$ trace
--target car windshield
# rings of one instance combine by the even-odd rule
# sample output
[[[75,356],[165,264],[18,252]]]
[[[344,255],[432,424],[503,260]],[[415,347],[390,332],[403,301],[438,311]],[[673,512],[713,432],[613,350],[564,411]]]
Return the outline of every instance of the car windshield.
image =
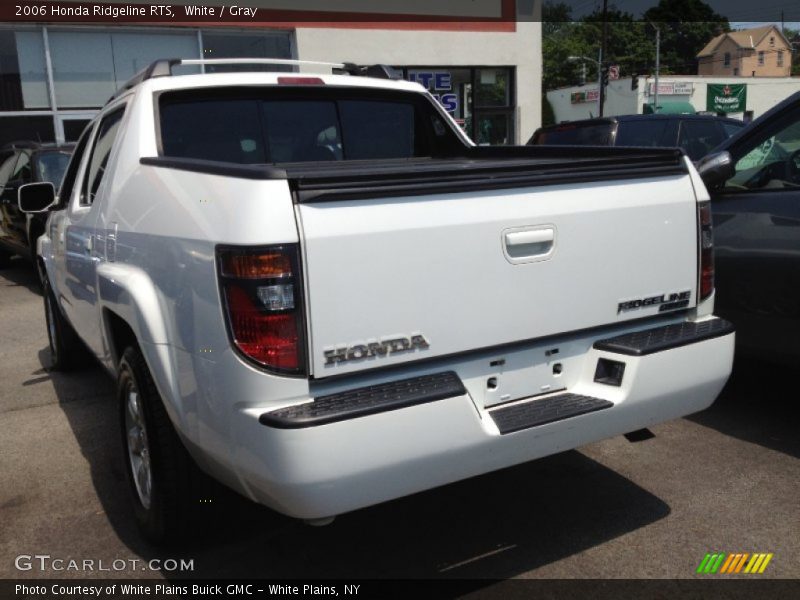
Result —
[[[57,189],[62,180],[71,156],[70,152],[60,151],[53,151],[38,154],[36,159],[37,171],[39,175],[37,180],[45,182],[52,182]]]
[[[611,144],[614,124],[609,122],[589,124],[574,124],[566,123],[549,129],[538,131],[533,142],[536,145],[592,145],[607,146]]]

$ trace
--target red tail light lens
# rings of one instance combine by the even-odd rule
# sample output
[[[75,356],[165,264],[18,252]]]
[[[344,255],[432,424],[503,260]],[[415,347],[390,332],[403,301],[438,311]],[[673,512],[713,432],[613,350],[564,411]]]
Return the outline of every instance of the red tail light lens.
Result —
[[[325,82],[321,78],[317,77],[289,76],[278,77],[277,81],[279,85],[325,85]]]
[[[700,262],[699,267],[699,298],[702,300],[710,296],[714,290],[714,268],[713,245],[712,214],[709,201],[698,205],[698,225],[699,247]]]
[[[300,302],[297,248],[293,245],[261,249],[217,249],[220,279],[231,338],[236,348],[247,358],[270,370],[282,373],[301,375],[305,373],[302,313]]]

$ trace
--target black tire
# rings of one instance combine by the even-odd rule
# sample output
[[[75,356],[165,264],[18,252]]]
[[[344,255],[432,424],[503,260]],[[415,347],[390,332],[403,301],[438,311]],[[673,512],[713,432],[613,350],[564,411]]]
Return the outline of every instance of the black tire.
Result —
[[[13,254],[4,249],[0,248],[0,269],[4,269],[9,267],[10,265]]]
[[[87,357],[87,350],[72,327],[62,314],[54,293],[46,278],[43,284],[43,296],[45,316],[51,359],[50,370],[68,371],[85,365]]]
[[[117,393],[124,464],[138,527],[144,538],[155,544],[174,544],[186,538],[196,513],[198,470],[179,438],[166,411],[145,361],[138,347],[132,346],[124,351],[118,370]],[[148,463],[149,476],[142,476],[140,463]],[[136,409],[131,408],[133,402],[137,404]],[[137,398],[132,402],[131,393]],[[146,459],[142,450],[147,450]],[[138,417],[132,413],[138,410]]]
[[[39,237],[45,232],[39,229],[32,229],[30,232],[30,243],[31,261],[38,276],[37,279],[40,288],[43,292],[45,283],[46,275],[45,269],[42,261],[37,254],[37,246]]]

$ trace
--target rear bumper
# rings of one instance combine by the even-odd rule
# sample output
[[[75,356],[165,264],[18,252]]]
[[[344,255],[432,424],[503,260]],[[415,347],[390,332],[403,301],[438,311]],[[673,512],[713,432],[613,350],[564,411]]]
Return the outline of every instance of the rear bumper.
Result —
[[[703,410],[713,402],[729,376],[733,361],[734,333],[716,320],[708,320],[695,338],[638,353],[630,351],[631,341],[615,346],[583,339],[585,351],[571,360],[580,370],[568,387],[569,396],[581,395],[598,401],[597,410],[524,428],[505,428],[496,413],[505,408],[481,404],[469,383],[455,395],[352,416],[309,423],[308,411],[296,413],[306,420],[298,426],[276,423],[259,408],[244,408],[236,412],[233,424],[234,462],[246,489],[254,499],[288,515],[310,519],[335,515],[573,448]],[[626,364],[621,386],[595,382],[597,362],[601,357]],[[512,406],[545,401],[555,396],[550,394],[508,403]],[[466,382],[471,372],[453,368]],[[281,413],[284,421],[294,413]]]

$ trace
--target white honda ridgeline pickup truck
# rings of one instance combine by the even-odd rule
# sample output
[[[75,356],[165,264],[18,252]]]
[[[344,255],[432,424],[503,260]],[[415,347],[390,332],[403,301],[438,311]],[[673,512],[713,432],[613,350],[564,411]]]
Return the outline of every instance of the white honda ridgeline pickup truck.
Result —
[[[422,86],[397,79],[388,67],[328,66],[326,74],[267,72],[172,75],[173,66],[201,61],[158,61],[126,84],[103,108],[78,143],[57,199],[50,184],[30,184],[20,190],[20,209],[52,212],[37,252],[46,272],[45,311],[54,368],[68,368],[84,344],[116,379],[124,455],[138,522],[147,537],[158,542],[181,534],[198,503],[194,465],[243,495],[285,514],[320,524],[339,514],[636,430],[707,408],[716,398],[731,371],[735,335],[730,323],[712,316],[714,292],[709,196],[695,167],[679,150],[650,148],[476,147]]]

